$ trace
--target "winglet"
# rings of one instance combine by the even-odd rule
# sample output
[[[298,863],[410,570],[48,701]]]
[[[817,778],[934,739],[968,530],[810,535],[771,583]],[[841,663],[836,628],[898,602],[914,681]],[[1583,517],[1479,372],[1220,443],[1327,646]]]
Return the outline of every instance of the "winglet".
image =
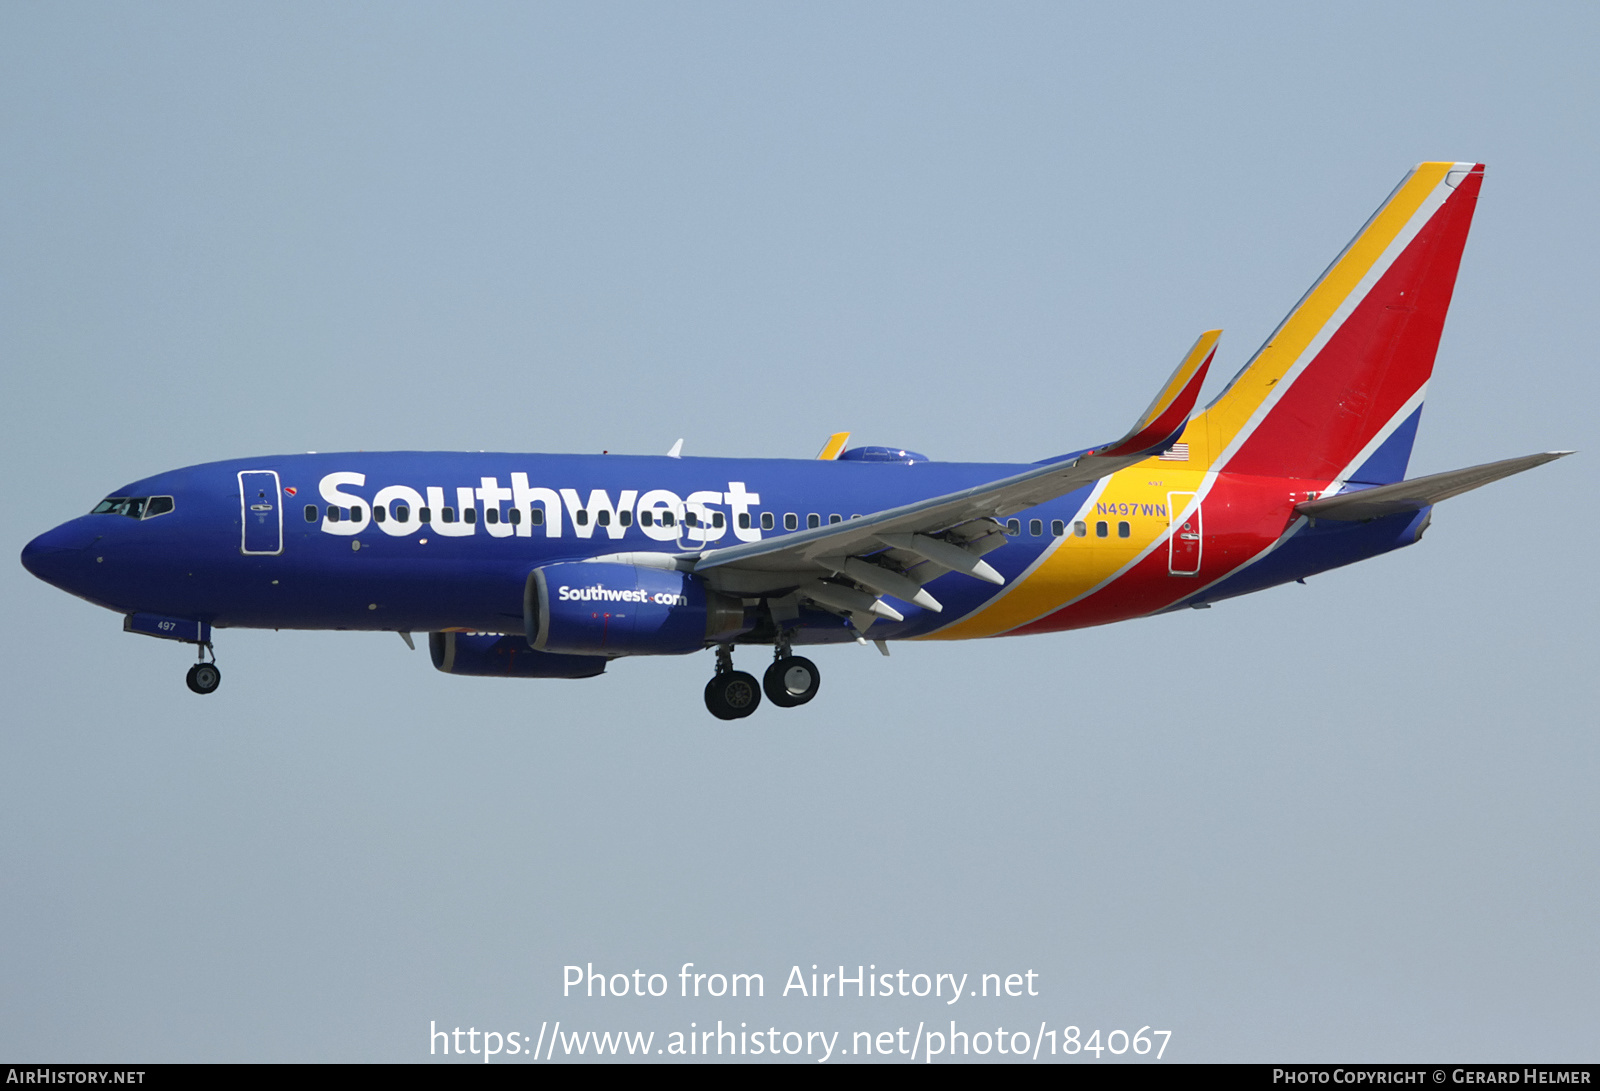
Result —
[[[684,438],[679,438],[667,453],[666,457],[675,458],[681,458],[681,454],[684,441]]]
[[[816,457],[820,460],[836,460],[843,451],[852,433],[845,431],[832,434]]]
[[[1202,334],[1186,354],[1166,384],[1128,434],[1114,443],[1090,452],[1097,456],[1126,456],[1143,453],[1152,454],[1164,449],[1181,433],[1196,403],[1222,331],[1213,329]]]

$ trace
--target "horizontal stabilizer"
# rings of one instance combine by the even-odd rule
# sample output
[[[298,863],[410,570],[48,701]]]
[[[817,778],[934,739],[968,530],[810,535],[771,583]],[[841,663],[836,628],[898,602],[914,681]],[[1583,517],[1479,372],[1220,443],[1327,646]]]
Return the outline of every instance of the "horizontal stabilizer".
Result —
[[[1298,504],[1295,511],[1312,518],[1345,521],[1364,521],[1423,508],[1572,453],[1568,451],[1538,453],[1381,486],[1336,495]]]

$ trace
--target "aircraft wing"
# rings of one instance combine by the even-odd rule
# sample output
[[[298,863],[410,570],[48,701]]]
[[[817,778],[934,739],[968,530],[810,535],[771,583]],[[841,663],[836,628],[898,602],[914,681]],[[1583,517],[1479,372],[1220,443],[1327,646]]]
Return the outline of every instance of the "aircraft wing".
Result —
[[[832,524],[747,543],[707,550],[687,558],[695,572],[732,592],[759,592],[797,586],[800,596],[869,624],[871,617],[901,617],[875,596],[886,593],[936,610],[942,608],[920,585],[948,571],[958,571],[999,584],[1004,580],[980,556],[1006,541],[996,520],[1073,491],[1100,478],[1137,463],[1172,444],[1187,422],[1214,354],[1220,331],[1208,331],[1196,341],[1157,397],[1128,433],[1116,442],[984,484]]]
[[[1296,512],[1312,518],[1345,521],[1365,521],[1388,515],[1417,510],[1572,453],[1568,451],[1538,453],[1457,470],[1440,473],[1391,484],[1342,493],[1296,505]]]

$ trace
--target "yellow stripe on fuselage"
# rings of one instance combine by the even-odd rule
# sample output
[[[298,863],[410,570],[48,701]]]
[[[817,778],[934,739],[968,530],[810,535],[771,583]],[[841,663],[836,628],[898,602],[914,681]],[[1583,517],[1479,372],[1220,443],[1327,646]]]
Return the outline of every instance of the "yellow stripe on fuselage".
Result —
[[[1110,476],[1075,518],[1087,523],[1087,536],[1077,537],[1069,520],[1067,537],[1057,542],[1034,570],[1005,589],[985,607],[924,639],[968,639],[994,636],[1025,625],[1089,593],[1133,562],[1151,543],[1167,535],[1173,513],[1168,508],[1169,492],[1197,492],[1205,475],[1202,468],[1207,462],[1191,448],[1191,460],[1187,465],[1151,459]],[[1118,523],[1128,522],[1131,536],[1118,538]],[[1108,536],[1098,537],[1097,523],[1105,522]]]

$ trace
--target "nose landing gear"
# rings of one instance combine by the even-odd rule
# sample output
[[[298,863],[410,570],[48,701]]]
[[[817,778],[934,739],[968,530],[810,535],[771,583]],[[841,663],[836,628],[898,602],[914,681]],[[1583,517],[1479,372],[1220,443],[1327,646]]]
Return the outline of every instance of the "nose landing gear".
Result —
[[[209,643],[203,643],[199,645],[200,661],[189,669],[186,676],[186,683],[189,689],[195,693],[203,695],[212,693],[219,687],[221,679],[220,669],[216,666],[214,650]],[[211,654],[211,662],[207,663],[204,658],[208,650]]]
[[[734,670],[732,664],[732,645],[724,644],[717,648],[716,672],[705,688],[705,700],[708,710],[719,719],[731,720],[745,717],[753,713],[760,703],[761,691],[756,679],[750,674]]]

